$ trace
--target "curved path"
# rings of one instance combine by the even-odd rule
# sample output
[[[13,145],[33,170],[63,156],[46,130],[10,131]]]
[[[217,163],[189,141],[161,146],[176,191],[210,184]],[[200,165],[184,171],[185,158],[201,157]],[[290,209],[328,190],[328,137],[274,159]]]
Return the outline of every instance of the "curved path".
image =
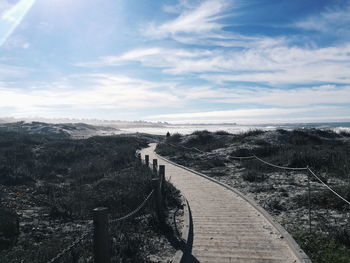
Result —
[[[190,262],[224,263],[235,262],[245,262],[256,263],[269,262],[273,263],[310,262],[307,257],[298,247],[295,242],[284,229],[277,224],[273,222],[271,217],[261,208],[238,192],[224,185],[217,183],[201,174],[175,164],[155,154],[154,151],[156,144],[150,144],[150,147],[142,150],[141,153],[143,159],[146,154],[150,156],[150,162],[154,159],[158,159],[158,165],[165,165],[166,176],[186,197],[189,203],[192,215],[193,229],[193,233],[192,254],[187,258],[191,258]]]

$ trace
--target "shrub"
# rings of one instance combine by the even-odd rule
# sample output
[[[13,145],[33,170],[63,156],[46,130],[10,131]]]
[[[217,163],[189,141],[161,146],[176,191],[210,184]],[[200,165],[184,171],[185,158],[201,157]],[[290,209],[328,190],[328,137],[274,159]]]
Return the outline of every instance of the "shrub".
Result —
[[[350,250],[349,248],[326,235],[318,233],[314,233],[310,234],[304,232],[294,233],[294,237],[303,250],[308,254],[312,262],[323,263],[348,263],[350,256]]]
[[[350,132],[348,131],[340,131],[339,134],[344,137],[350,137]]]
[[[316,144],[322,144],[323,141],[322,140],[319,136],[311,134],[310,131],[302,129],[297,129],[292,131],[291,143],[295,145],[299,145]]]
[[[232,135],[228,132],[223,130],[218,130],[220,131],[216,131],[215,134],[217,135],[221,135],[225,136],[228,135]]]
[[[268,200],[266,204],[269,209],[270,210],[276,213],[276,212],[279,213],[282,211],[284,211],[287,209],[282,205],[281,200],[281,198],[275,197],[274,197],[269,200]]]
[[[318,190],[316,191],[311,189],[310,201],[313,207],[324,208],[329,209],[335,209],[339,211],[343,211],[343,210],[348,208],[348,205],[342,200],[330,191],[327,189]],[[339,186],[333,187],[334,190],[346,199],[349,200],[350,198],[350,188],[349,184],[344,186]],[[301,206],[308,206],[308,193],[306,192],[295,197],[294,201]],[[305,185],[305,191],[307,188]]]
[[[184,143],[187,147],[194,147],[199,149],[203,151],[212,151],[212,150],[224,147],[226,144],[226,140],[223,138],[219,138],[221,137],[214,136],[214,134],[206,130],[202,131],[196,131],[191,134],[193,135],[190,135],[188,140]]]
[[[261,182],[265,181],[268,177],[263,173],[259,172],[255,170],[256,171],[249,170],[247,170],[243,172],[242,177],[245,181],[252,182]]]
[[[178,153],[183,151],[183,149],[179,147],[174,146],[164,143],[158,143],[155,150],[158,154],[166,156],[174,156],[178,154]]]
[[[196,131],[191,134],[196,136],[191,137],[186,143],[188,145],[208,144],[209,143],[214,139],[214,137],[209,131],[205,130],[201,131]]]
[[[279,128],[275,130],[277,131],[277,132],[281,134],[285,135],[289,133],[288,131],[284,129]]]
[[[13,243],[18,235],[19,235],[19,218],[17,214],[7,209],[1,208],[0,209],[0,250],[9,248]]]
[[[247,157],[252,155],[251,150],[246,148],[237,148],[237,149],[231,152],[230,155],[232,157]]]
[[[251,151],[252,153],[253,154],[259,157],[267,157],[275,154],[280,151],[280,147],[276,146],[266,145],[267,146],[253,148]]]
[[[239,136],[244,138],[246,137],[257,136],[265,133],[266,131],[259,129],[251,129],[245,132],[240,133]]]
[[[217,157],[215,157],[204,161],[201,166],[203,166],[203,168],[208,169],[217,167],[221,167],[225,166],[225,162],[221,159]]]
[[[181,141],[181,139],[182,135],[178,133],[176,133],[166,138],[166,141],[170,143],[180,143]]]

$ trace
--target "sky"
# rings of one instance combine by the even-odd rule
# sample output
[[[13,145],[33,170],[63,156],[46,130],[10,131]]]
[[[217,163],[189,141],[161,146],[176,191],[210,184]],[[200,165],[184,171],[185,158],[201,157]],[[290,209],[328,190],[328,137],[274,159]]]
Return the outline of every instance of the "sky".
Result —
[[[134,0],[0,0],[0,117],[32,118],[36,117],[117,120],[167,121],[174,123],[205,123],[226,122],[249,123],[323,122],[350,121],[350,1],[340,0]]]

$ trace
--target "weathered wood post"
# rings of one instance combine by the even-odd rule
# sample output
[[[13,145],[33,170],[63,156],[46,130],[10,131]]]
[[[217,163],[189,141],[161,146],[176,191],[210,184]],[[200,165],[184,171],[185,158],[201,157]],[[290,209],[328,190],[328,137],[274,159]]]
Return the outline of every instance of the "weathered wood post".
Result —
[[[142,153],[137,153],[137,159],[139,163],[142,163],[141,154]]]
[[[311,176],[309,171],[309,167],[307,165],[307,169],[308,185],[308,208],[309,230],[310,235],[312,231],[311,218],[311,193],[310,176]]]
[[[154,200],[156,211],[156,215],[157,213],[158,220],[161,225],[164,224],[165,220],[164,209],[163,204],[161,191],[160,184],[160,179],[158,178],[153,178],[152,180],[152,184],[154,192]]]
[[[153,172],[156,176],[157,172],[158,164],[157,159],[153,159]]]
[[[94,262],[97,263],[110,263],[111,261],[110,250],[110,243],[108,229],[108,208],[104,207],[98,207],[100,208],[95,208],[93,211],[93,217],[94,233],[93,237],[94,247],[93,246],[94,252]]]
[[[149,155],[145,155],[145,163],[148,168],[149,165]]]
[[[161,190],[164,195],[165,189],[165,166],[163,165],[159,165],[159,177],[161,181]]]

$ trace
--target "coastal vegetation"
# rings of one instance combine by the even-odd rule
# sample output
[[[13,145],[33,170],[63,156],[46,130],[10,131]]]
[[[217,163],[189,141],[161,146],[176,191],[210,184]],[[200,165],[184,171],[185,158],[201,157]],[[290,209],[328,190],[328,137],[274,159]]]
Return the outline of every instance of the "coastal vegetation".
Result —
[[[174,161],[202,172],[235,188],[254,199],[291,233],[299,244],[314,262],[323,263],[329,262],[346,263],[350,257],[350,226],[349,222],[350,210],[349,205],[319,182],[313,175],[305,170],[297,171],[276,168],[258,160],[255,156],[266,162],[279,166],[290,168],[309,168],[325,183],[346,199],[350,201],[350,137],[348,132],[337,133],[330,130],[311,129],[284,130],[280,129],[272,131],[252,130],[238,134],[230,134],[224,131],[220,132],[197,131],[189,135],[176,134],[169,136],[165,142],[157,146],[157,152],[170,158]],[[236,158],[238,157],[253,157],[251,158]]]
[[[30,134],[25,131],[0,131],[0,262],[46,262],[70,245],[85,232],[92,217],[92,210],[97,207],[108,207],[110,219],[123,216],[139,206],[152,190],[151,171],[137,160],[135,156],[136,150],[146,146],[146,140],[128,136],[93,137],[84,140],[73,140],[61,133],[39,134]],[[166,238],[167,232],[159,227],[150,202],[143,211],[131,219],[111,225],[113,251],[112,261],[135,262],[154,262],[150,256],[160,254],[165,258],[172,256],[175,250]],[[92,262],[92,244],[89,238],[64,258],[65,262]],[[179,206],[178,193],[174,189],[169,197],[168,208]]]

